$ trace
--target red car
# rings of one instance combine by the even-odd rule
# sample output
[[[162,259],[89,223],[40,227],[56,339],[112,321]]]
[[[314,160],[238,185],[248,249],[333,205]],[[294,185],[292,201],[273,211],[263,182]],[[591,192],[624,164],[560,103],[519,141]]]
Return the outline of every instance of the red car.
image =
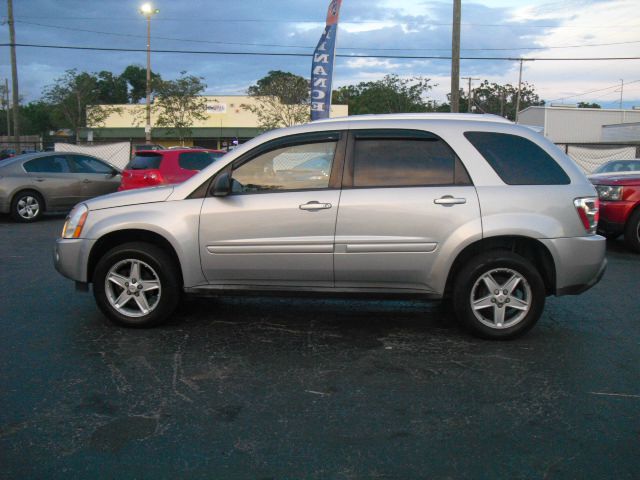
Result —
[[[118,190],[124,190],[154,186],[164,184],[180,183],[189,178],[225,154],[226,152],[218,150],[180,148],[182,149],[138,151],[123,171],[121,184]]]
[[[626,245],[633,251],[640,253],[640,173],[613,173],[593,175],[588,178],[596,188],[600,199],[600,217],[598,225],[598,232],[608,238],[615,238],[623,234]]]

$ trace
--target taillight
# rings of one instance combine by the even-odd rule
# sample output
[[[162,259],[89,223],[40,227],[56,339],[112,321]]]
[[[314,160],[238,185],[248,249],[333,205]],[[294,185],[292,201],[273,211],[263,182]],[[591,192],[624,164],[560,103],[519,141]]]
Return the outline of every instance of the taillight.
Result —
[[[587,197],[583,198],[577,198],[573,201],[578,214],[586,231],[591,234],[595,234],[596,232],[599,219],[599,213],[600,203],[598,197]]]
[[[156,184],[163,183],[163,179],[161,174],[158,172],[151,172],[144,174],[144,175],[143,179],[148,183],[152,184]]]

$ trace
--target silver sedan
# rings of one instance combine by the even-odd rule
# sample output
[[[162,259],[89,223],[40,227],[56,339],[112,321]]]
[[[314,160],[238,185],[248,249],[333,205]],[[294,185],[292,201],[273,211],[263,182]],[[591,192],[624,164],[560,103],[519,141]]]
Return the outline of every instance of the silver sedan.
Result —
[[[121,171],[112,165],[89,155],[57,152],[25,154],[0,161],[0,213],[9,213],[14,220],[21,222],[31,222],[40,218],[44,211],[55,212],[66,212],[79,202],[91,198],[116,191],[121,181]]]

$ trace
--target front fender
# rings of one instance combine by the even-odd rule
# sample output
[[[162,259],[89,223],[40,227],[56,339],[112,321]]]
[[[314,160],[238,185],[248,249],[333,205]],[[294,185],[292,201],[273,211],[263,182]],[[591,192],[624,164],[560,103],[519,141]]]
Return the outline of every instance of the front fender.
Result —
[[[171,244],[178,258],[183,277],[185,287],[206,283],[201,267],[198,240],[200,212],[203,199],[193,199],[173,202],[161,202],[104,209],[90,212],[83,233],[83,237],[94,242],[111,233],[129,230],[141,230],[154,233],[162,237]]]

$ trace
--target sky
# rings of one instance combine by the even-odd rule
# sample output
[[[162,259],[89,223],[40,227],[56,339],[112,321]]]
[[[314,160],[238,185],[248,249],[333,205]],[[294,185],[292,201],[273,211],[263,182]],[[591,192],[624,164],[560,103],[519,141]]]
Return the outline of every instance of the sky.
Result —
[[[523,80],[533,85],[542,99],[556,103],[597,102],[604,107],[619,108],[620,86],[623,79],[623,107],[640,106],[640,60],[572,61],[566,58],[621,57],[640,57],[640,10],[638,0],[578,1],[480,0],[462,3],[461,55],[465,57],[562,58],[554,61],[530,60],[523,62]],[[232,52],[305,53],[309,57],[296,57],[152,53],[152,69],[167,79],[176,78],[182,70],[204,78],[208,94],[244,94],[249,86],[272,70],[285,70],[309,78],[312,52],[322,32],[329,0],[235,0],[155,0],[154,6],[161,11],[152,18],[152,49]],[[413,0],[343,0],[337,43],[339,55],[450,56],[452,2]],[[142,1],[124,0],[13,0],[17,43],[48,45],[146,49],[146,19],[137,11]],[[130,64],[147,65],[145,52],[86,51],[17,47],[20,93],[26,102],[39,99],[44,88],[69,69],[93,72],[104,70],[120,73]],[[451,60],[339,57],[334,68],[334,87],[381,79],[387,73],[409,78],[419,76],[429,78],[434,86],[428,97],[442,103],[450,89]],[[518,84],[518,60],[469,60],[461,60],[460,75],[500,83]],[[9,50],[5,45],[0,56],[0,78],[11,78]],[[10,42],[5,18],[0,27],[4,42]],[[7,9],[6,0],[2,2],[3,13]]]

